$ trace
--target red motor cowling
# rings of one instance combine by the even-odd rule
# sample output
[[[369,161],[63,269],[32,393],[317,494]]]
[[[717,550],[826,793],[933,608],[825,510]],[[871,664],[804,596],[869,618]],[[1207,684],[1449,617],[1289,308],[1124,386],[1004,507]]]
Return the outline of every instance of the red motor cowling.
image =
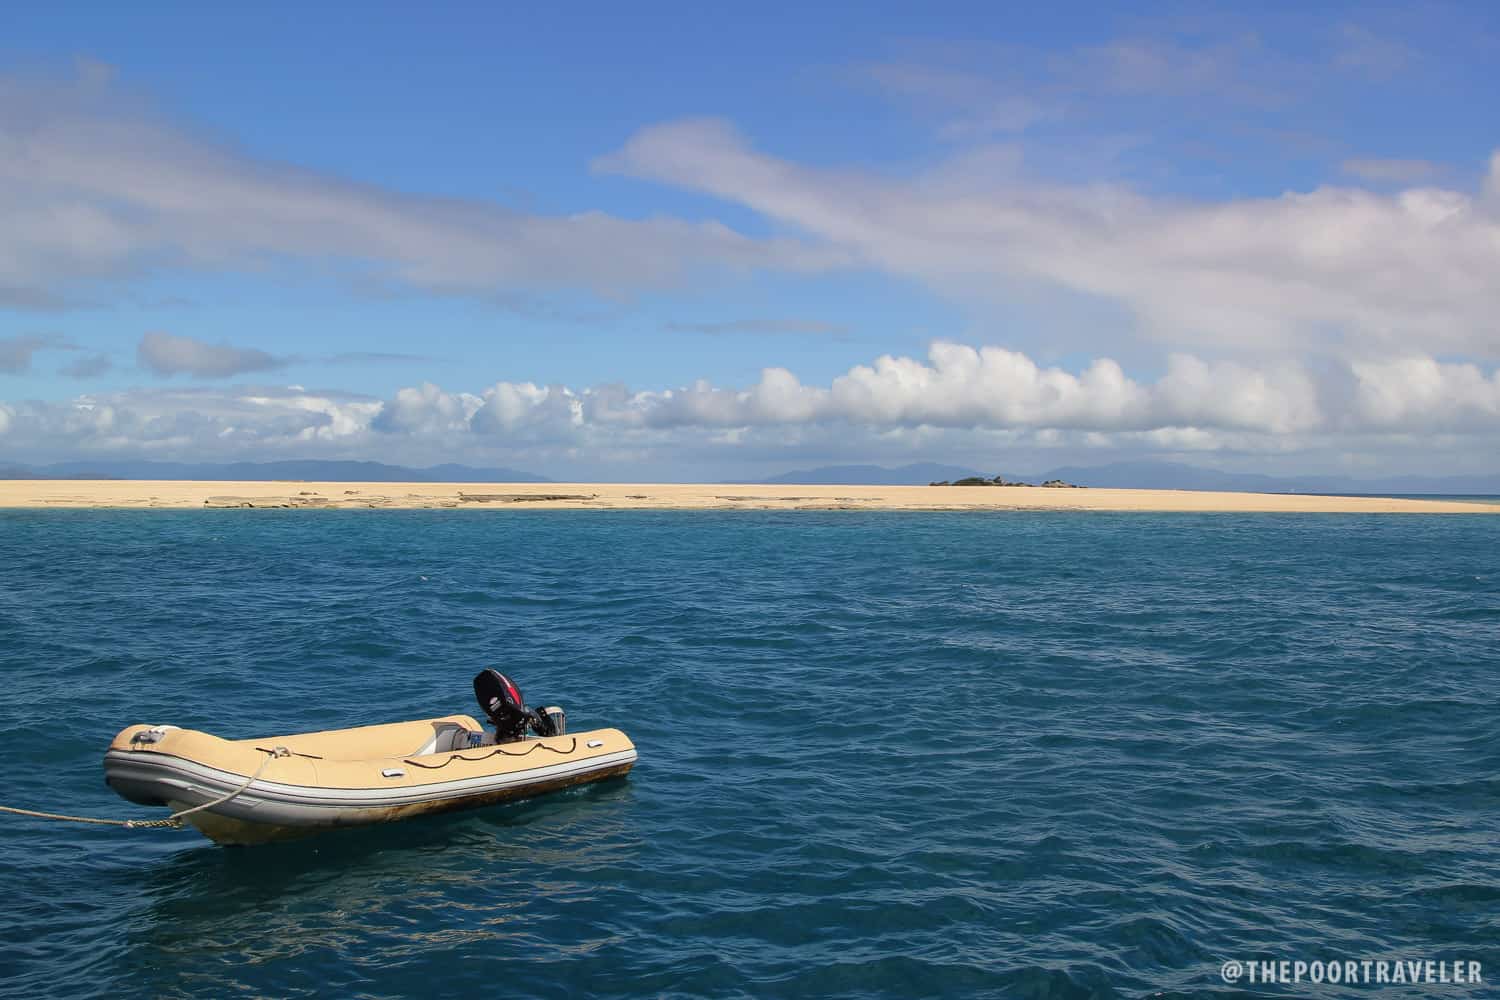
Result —
[[[497,743],[513,742],[524,738],[528,726],[533,722],[534,716],[527,708],[517,685],[507,676],[492,668],[486,668],[473,679],[476,698],[483,712],[495,727]]]

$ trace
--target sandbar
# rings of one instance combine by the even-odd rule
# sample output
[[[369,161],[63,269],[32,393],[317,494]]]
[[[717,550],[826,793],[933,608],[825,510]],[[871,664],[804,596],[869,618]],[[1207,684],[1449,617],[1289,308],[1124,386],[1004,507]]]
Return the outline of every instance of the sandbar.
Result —
[[[139,508],[462,509],[843,510],[980,511],[1013,510],[1072,510],[1161,512],[1440,513],[1500,514],[1500,504],[1443,500],[1166,490],[972,486],[881,486],[565,483],[388,483],[249,481],[4,480],[0,482],[0,508]]]

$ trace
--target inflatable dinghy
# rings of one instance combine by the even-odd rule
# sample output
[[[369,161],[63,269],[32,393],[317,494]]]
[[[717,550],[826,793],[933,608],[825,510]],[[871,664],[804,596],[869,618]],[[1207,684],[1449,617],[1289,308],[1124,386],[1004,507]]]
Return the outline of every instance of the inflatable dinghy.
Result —
[[[105,782],[124,798],[140,804],[168,807],[211,839],[222,844],[250,844],[300,837],[326,829],[387,822],[420,815],[479,807],[627,774],[638,757],[626,734],[612,728],[567,734],[560,709],[527,710],[510,680],[488,670],[474,683],[496,731],[492,738],[468,715],[259,739],[227,740],[207,733],[170,726],[131,726],[116,735],[105,756]],[[489,697],[487,673],[505,684],[500,697]],[[526,735],[528,726],[545,735]]]

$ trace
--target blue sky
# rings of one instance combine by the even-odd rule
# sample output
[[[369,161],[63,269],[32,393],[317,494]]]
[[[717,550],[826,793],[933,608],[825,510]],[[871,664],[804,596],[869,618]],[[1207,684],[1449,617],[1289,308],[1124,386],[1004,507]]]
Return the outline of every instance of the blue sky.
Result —
[[[1488,5],[1161,5],[1056,4],[1029,11],[990,5],[763,6],[727,13],[687,4],[514,11],[466,6],[266,5],[249,8],[79,6],[8,14],[0,46],[0,460],[339,458],[511,465],[551,475],[608,478],[741,478],[811,464],[935,460],[1014,470],[1151,457],[1278,471],[1491,471],[1500,423],[1500,281],[1500,138],[1486,104],[1500,82],[1500,19]]]

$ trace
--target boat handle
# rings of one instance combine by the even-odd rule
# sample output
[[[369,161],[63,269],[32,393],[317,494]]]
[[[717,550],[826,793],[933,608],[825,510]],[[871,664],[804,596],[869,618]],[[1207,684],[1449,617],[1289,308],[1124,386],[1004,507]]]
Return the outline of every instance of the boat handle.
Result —
[[[589,740],[586,745],[590,748],[597,748],[603,746],[603,740]]]
[[[390,778],[396,778],[405,776],[406,771],[396,768],[386,768],[381,771],[383,777]]]

